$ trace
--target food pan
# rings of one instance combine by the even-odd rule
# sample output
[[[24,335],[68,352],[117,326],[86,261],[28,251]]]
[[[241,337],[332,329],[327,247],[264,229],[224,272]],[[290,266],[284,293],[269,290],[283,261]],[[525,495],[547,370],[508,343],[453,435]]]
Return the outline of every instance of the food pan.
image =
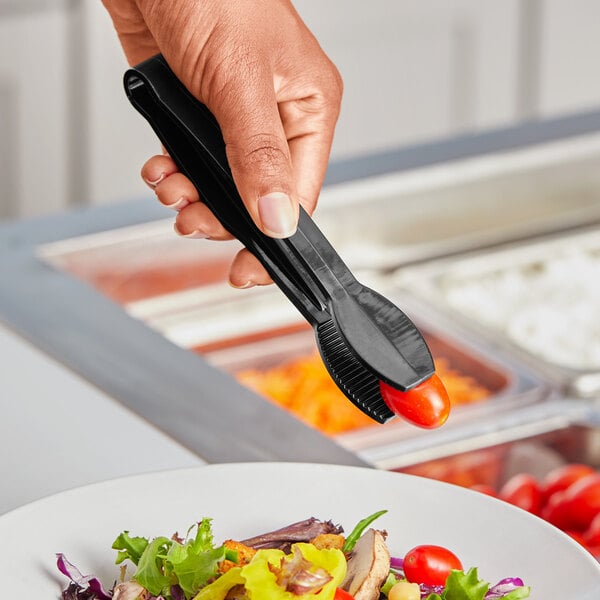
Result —
[[[562,228],[600,221],[600,135],[590,135],[534,147],[352,181],[324,187],[314,219],[352,270],[388,271],[398,266],[542,234]],[[172,233],[172,220],[168,219],[64,240],[41,246],[38,252],[41,258],[85,281],[118,302],[126,304],[226,281],[229,262],[240,247],[236,242],[215,243],[205,240],[180,239]]]
[[[345,414],[331,416],[331,411],[338,410],[337,398],[322,396],[330,391],[325,382],[321,386],[321,373],[316,371],[317,359],[313,332],[297,320],[295,324],[288,323],[287,328],[271,328],[269,319],[262,319],[263,329],[247,335],[187,346],[203,354],[209,362],[229,372],[244,383],[264,394],[281,384],[281,402],[289,407],[312,425],[333,436],[341,444],[353,451],[360,452],[417,438],[427,444],[437,444],[437,432],[420,430],[399,420],[380,426],[365,417],[361,420],[346,414],[347,408],[355,408],[343,398],[338,408]],[[460,404],[454,407],[449,422],[441,429],[452,430],[459,438],[465,423],[492,422],[501,428],[503,420],[514,411],[543,401],[549,392],[538,380],[508,361],[500,361],[478,348],[476,344],[450,337],[432,322],[421,321],[413,314],[413,318],[423,332],[433,353],[440,374],[449,378],[445,382]],[[311,407],[311,397],[323,399],[327,405],[324,409],[319,401]],[[296,403],[284,397],[287,393],[301,396]],[[313,421],[313,410],[328,411],[324,417],[322,411]],[[271,379],[271,383],[264,385],[265,372]],[[200,321],[196,321],[194,327],[201,329]],[[307,384],[297,380],[305,376]],[[265,314],[277,311],[264,310]]]
[[[85,239],[65,241],[46,249],[46,257],[62,267],[81,274],[90,283],[124,305],[126,311],[180,346],[200,352],[231,373],[247,370],[272,368],[285,362],[315,352],[314,336],[296,310],[274,285],[241,291],[232,289],[225,281],[228,262],[238,248],[235,244],[217,244],[203,240],[194,241],[177,239],[164,221],[147,225],[89,236]],[[486,405],[507,409],[514,402],[529,402],[540,387],[511,365],[494,363],[473,349],[450,342],[442,331],[432,332],[428,339],[436,355],[450,359],[449,367],[471,379],[490,393]],[[380,276],[376,270],[355,270],[358,279],[385,294],[387,275]],[[366,427],[372,434],[359,436],[360,445],[379,444],[380,428]],[[344,445],[355,445],[354,433],[342,435]],[[399,429],[404,437],[406,429],[392,422],[387,429]],[[191,247],[198,248],[197,255],[188,253]],[[473,405],[468,411],[456,411],[477,414]],[[344,398],[343,404],[353,408]],[[372,425],[367,418],[364,425]]]
[[[552,470],[562,465],[573,463],[588,465],[596,469],[600,469],[600,427],[578,422],[564,424],[556,429],[530,435],[521,430],[515,433],[516,439],[501,443],[484,446],[469,451],[461,452],[436,459],[389,469],[432,478],[467,487],[486,485],[497,491],[514,475],[521,473],[528,473],[541,480]]]
[[[37,251],[41,259],[87,283],[119,304],[127,305],[152,298],[164,296],[225,281],[231,261],[240,247],[239,242],[229,241],[217,244],[202,240],[191,240],[182,238],[174,234],[172,220],[162,220],[144,224],[120,228],[64,240],[41,246]]]
[[[357,268],[373,268],[384,269],[539,235],[600,221],[600,135],[589,135],[521,150],[471,158],[430,167],[358,180],[327,188],[323,191],[316,217],[322,229],[335,243],[343,257]]]
[[[546,236],[526,242],[508,244],[493,250],[469,253],[459,257],[434,261],[416,268],[399,270],[394,278],[397,284],[417,299],[422,310],[427,305],[444,315],[450,323],[480,337],[484,343],[518,359],[563,391],[566,396],[595,397],[600,394],[600,235],[600,227],[594,226]]]

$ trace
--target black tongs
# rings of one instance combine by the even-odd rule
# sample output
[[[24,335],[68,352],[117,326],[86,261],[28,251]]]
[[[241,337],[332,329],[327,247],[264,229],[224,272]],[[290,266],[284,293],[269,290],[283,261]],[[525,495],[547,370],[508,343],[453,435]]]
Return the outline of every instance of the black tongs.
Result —
[[[125,90],[133,105],[148,121],[181,171],[193,182],[201,198],[228,231],[242,242],[263,264],[274,281],[312,326],[325,365],[338,386],[355,405],[376,421],[383,423],[395,416],[383,401],[379,387],[379,380],[403,391],[415,387],[435,373],[430,351],[419,331],[404,313],[384,297],[358,282],[307,213],[301,208],[298,228],[295,234],[286,239],[273,239],[262,233],[253,222],[238,193],[227,162],[224,140],[216,120],[207,108],[193,97],[175,76],[161,55],[157,55],[127,71],[124,77]]]

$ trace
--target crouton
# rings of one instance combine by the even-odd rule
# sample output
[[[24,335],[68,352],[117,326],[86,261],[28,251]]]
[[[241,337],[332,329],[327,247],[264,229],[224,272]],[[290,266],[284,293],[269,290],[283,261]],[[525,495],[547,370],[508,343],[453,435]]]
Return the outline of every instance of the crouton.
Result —
[[[345,542],[345,536],[338,534],[325,533],[327,534],[320,534],[311,540],[311,543],[319,549],[337,549],[341,550]]]
[[[226,540],[223,544],[226,549],[237,552],[237,562],[227,559],[219,563],[219,569],[220,573],[224,573],[234,567],[242,566],[249,563],[257,552],[255,549],[235,540]]]

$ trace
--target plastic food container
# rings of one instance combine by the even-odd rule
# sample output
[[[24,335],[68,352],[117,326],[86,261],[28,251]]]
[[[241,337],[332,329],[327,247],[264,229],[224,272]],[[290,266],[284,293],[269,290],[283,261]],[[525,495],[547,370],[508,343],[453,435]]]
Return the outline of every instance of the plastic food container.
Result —
[[[313,331],[298,323],[296,331],[265,331],[251,339],[234,339],[206,347],[195,347],[214,365],[229,372],[241,381],[266,396],[271,392],[278,393],[282,404],[304,421],[333,437],[341,444],[360,455],[369,462],[378,463],[370,459],[370,454],[382,451],[397,455],[415,444],[436,445],[448,435],[461,437],[472,433],[470,426],[486,427],[485,421],[502,427],[502,418],[517,410],[543,403],[549,392],[539,381],[509,362],[498,361],[469,342],[449,337],[432,323],[422,323],[416,320],[424,334],[431,349],[440,375],[448,387],[452,398],[455,393],[457,400],[448,423],[439,431],[421,430],[396,418],[384,426],[376,424],[352,406],[330,381],[317,356]]]
[[[535,237],[555,232],[558,244],[568,233],[564,229],[600,221],[600,136],[592,135],[517,151],[474,158],[325,187],[315,219],[359,279],[397,301],[431,337],[430,341],[449,360],[452,367],[492,390],[488,400],[455,409],[450,422],[439,431],[422,431],[395,421],[383,427],[365,427],[335,436],[337,440],[380,468],[397,468],[474,449],[517,424],[533,422],[540,427],[556,426],[548,422],[549,388],[557,383],[565,392],[593,396],[600,387],[598,373],[549,365],[508,341],[503,334],[450,307],[442,292],[442,275],[448,284],[470,274],[466,260],[474,259],[479,266],[474,276],[514,264],[527,254],[521,250],[534,244]],[[242,369],[270,368],[314,350],[311,332],[306,332],[294,307],[274,287],[239,291],[230,289],[226,282],[229,262],[239,247],[236,243],[180,239],[173,235],[171,219],[63,241],[40,248],[43,259],[83,280],[122,305],[123,309],[179,346],[202,352],[207,358],[235,375]],[[513,243],[515,253],[504,252]],[[402,278],[393,274],[402,266]]]
[[[314,218],[352,270],[383,272],[404,265],[548,233],[561,228],[578,226],[600,221],[600,172],[597,167],[600,154],[600,135],[589,135],[544,145],[487,156],[480,156],[414,170],[370,177],[324,187]],[[174,236],[170,219],[75,238],[44,245],[39,252],[44,259],[93,285],[98,290],[124,305],[225,281],[229,262],[239,247],[235,242],[216,243],[203,240],[180,239]]]
[[[487,343],[519,359],[563,390],[567,396],[594,397],[600,395],[600,321],[598,314],[600,299],[600,228],[592,227],[543,237],[532,241],[506,245],[484,252],[438,261],[398,273],[396,282],[411,293]]]
[[[46,258],[62,268],[75,273],[122,305],[130,315],[142,321],[177,345],[201,353],[213,364],[241,379],[244,373],[276,369],[291,361],[302,361],[316,352],[313,334],[296,310],[277,288],[270,286],[241,291],[232,289],[225,280],[229,262],[239,247],[236,243],[217,243],[204,240],[179,240],[173,236],[170,223],[161,222],[64,242],[45,248]],[[396,419],[382,427],[365,417],[356,425],[356,409],[344,398],[341,402],[344,411],[355,412],[344,425],[325,431],[341,444],[371,461],[369,453],[375,450],[414,457],[414,446],[440,446],[440,452],[445,452],[445,437],[460,438],[474,433],[472,428],[501,427],[514,411],[544,401],[549,389],[514,362],[498,359],[472,339],[453,335],[430,318],[416,305],[410,306],[390,283],[390,275],[377,269],[362,270],[358,268],[353,271],[361,281],[388,296],[407,312],[425,332],[439,367],[448,369],[459,376],[469,389],[484,389],[485,400],[456,406],[443,433],[419,430]],[[306,391],[304,404],[311,405],[311,396],[317,392]]]
[[[548,432],[523,437],[500,444],[485,446],[469,451],[450,455],[433,460],[393,469],[398,471],[432,478],[468,487],[475,485],[488,485],[497,490],[511,477],[520,473],[528,473],[541,480],[550,471],[558,466],[573,463],[583,463],[600,470],[600,428],[583,424],[573,423]]]

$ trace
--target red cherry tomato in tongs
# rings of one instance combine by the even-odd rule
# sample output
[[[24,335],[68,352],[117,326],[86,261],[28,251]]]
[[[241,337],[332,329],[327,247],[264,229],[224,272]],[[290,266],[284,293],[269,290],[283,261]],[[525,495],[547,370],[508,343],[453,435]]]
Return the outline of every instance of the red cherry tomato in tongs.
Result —
[[[449,416],[451,406],[448,394],[441,379],[434,373],[430,378],[412,389],[404,392],[388,385],[380,380],[380,392],[387,406],[397,415],[417,426],[425,428],[435,428],[444,424]]]

